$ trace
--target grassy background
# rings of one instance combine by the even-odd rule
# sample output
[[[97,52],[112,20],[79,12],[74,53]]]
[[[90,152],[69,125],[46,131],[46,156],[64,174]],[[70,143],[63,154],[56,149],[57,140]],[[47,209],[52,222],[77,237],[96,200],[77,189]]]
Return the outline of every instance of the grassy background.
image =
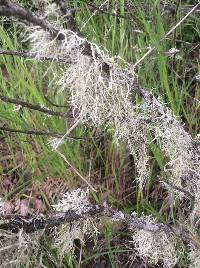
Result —
[[[165,191],[157,181],[157,176],[163,171],[163,154],[155,143],[151,143],[152,158],[151,177],[143,191],[139,190],[134,181],[135,177],[134,159],[129,154],[125,144],[116,145],[112,139],[112,135],[105,130],[100,139],[92,138],[102,132],[97,129],[87,129],[83,126],[78,126],[72,135],[79,137],[91,137],[86,140],[67,141],[61,146],[61,150],[71,164],[98,189],[98,193],[91,193],[97,204],[106,201],[111,205],[129,212],[134,211],[140,213],[151,214],[164,222],[176,221],[176,214],[179,208],[174,208],[173,218],[167,206]],[[200,125],[200,87],[195,78],[200,73],[199,52],[200,30],[200,18],[196,16],[191,16],[170,37],[157,45],[156,52],[148,57],[138,71],[139,82],[157,96],[161,96],[174,113],[183,121],[185,129],[194,137],[199,133]],[[49,138],[43,137],[28,136],[23,134],[11,134],[0,131],[0,145],[2,149],[0,153],[0,168],[1,182],[4,187],[4,179],[12,181],[12,187],[1,190],[1,195],[13,202],[17,199],[30,198],[30,192],[34,192],[48,210],[57,199],[59,193],[56,188],[62,193],[67,189],[74,189],[83,184],[81,180],[56,152],[52,151]],[[72,0],[70,5],[80,7],[81,11],[77,13],[76,19],[80,27],[90,40],[108,49],[113,56],[118,55],[132,63],[136,62],[146,51],[148,47],[157,43],[174,25],[184,15],[178,8],[176,16],[162,11],[159,1],[119,0],[112,0],[113,11],[118,10],[121,15],[127,15],[123,4],[131,4],[129,20],[104,14],[91,14],[84,1]],[[54,73],[58,72],[64,66],[56,64],[43,63],[10,56],[0,56],[0,94],[13,98],[19,97],[24,100],[60,111],[65,111],[65,108],[56,108],[50,105],[44,97],[45,93],[55,103],[61,105],[67,105],[68,96],[66,92],[58,93],[59,89],[55,81]],[[0,102],[0,124],[19,129],[30,129],[66,132],[71,122],[66,119],[46,116],[39,112],[31,111],[25,108],[15,111],[15,105]],[[85,250],[81,267],[97,267],[98,264],[103,263],[101,267],[125,267],[123,258],[129,260],[129,249],[124,248],[121,244],[116,242],[119,237],[127,238],[127,234],[118,232],[112,225],[106,223],[103,238],[104,244],[99,248],[94,248],[93,252]],[[0,28],[0,38],[1,46],[6,49],[23,49],[28,45],[21,42],[21,35],[19,27],[2,21]],[[74,256],[66,256],[62,267],[77,267],[78,261]],[[179,49],[179,53],[173,56],[168,56],[166,52],[175,47]],[[187,267],[186,254],[177,267]],[[44,261],[48,267],[53,267],[47,256]],[[196,3],[194,1],[180,1],[180,5]],[[49,192],[43,185],[51,184]],[[29,6],[30,2],[26,1],[20,1]],[[53,256],[56,260],[56,253],[52,252]],[[99,4],[104,1],[94,1]]]

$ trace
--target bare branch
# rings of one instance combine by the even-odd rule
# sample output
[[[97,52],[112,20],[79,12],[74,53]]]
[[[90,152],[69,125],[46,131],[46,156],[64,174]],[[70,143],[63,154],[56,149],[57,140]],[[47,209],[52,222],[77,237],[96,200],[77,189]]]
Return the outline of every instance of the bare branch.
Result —
[[[53,102],[52,102],[46,94],[44,94],[44,97],[47,102],[53,106],[59,108],[64,108],[69,109],[69,107],[65,105],[60,105]]]
[[[102,137],[102,135],[100,135],[93,137],[80,137],[65,135],[66,133],[51,132],[45,131],[41,131],[29,129],[16,129],[7,127],[3,125],[4,126],[0,126],[0,130],[2,131],[14,133],[19,133],[28,135],[41,136],[46,136],[55,138],[59,138],[60,139],[64,137],[62,136],[65,136],[64,139],[73,140],[83,140],[94,139],[98,139]]]
[[[48,108],[41,107],[40,105],[36,105],[23,101],[19,99],[14,99],[1,95],[0,96],[0,100],[1,100],[6,103],[10,103],[18,105],[37,111],[50,115],[55,116],[66,118],[68,115],[67,113],[54,111]]]
[[[53,228],[53,227],[57,227],[65,223],[76,221],[86,218],[89,216],[97,216],[102,210],[102,208],[98,206],[91,206],[90,210],[86,213],[84,213],[81,215],[76,214],[74,211],[68,211],[64,213],[60,213],[46,217],[35,216],[31,216],[23,217],[19,215],[1,215],[1,220],[5,220],[5,223],[4,223],[0,225],[0,229],[12,231],[13,233],[17,232],[21,229],[23,228],[23,230],[27,233],[31,233],[37,231],[37,230]]]
[[[17,56],[21,57],[26,58],[37,60],[46,61],[54,61],[63,63],[67,64],[71,64],[71,61],[64,59],[66,58],[52,57],[38,57],[38,53],[36,52],[26,52],[10,50],[0,49],[0,55]]]
[[[61,152],[56,149],[56,151],[63,159],[70,167],[78,177],[80,177],[90,188],[92,190],[95,192],[97,192],[97,190],[83,177],[80,173],[67,159]]]
[[[0,130],[8,132],[17,133],[25,134],[29,135],[42,136],[48,136],[56,138],[60,138],[65,134],[54,132],[41,131],[31,130],[25,130],[9,128],[4,126],[0,126]],[[66,137],[66,139],[80,139],[82,138],[74,137]]]

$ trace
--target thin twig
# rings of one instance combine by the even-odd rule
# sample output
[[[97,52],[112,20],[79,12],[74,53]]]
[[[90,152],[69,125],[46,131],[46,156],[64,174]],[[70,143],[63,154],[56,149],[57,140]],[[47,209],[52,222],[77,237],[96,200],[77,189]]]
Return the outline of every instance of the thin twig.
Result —
[[[60,138],[64,135],[62,133],[54,132],[42,131],[32,130],[28,129],[30,130],[22,129],[24,130],[20,129],[15,129],[4,126],[0,126],[0,130],[3,131],[14,133],[18,133],[30,135],[39,136],[47,136],[56,138]],[[73,137],[69,136],[65,136],[65,139],[80,140],[84,139],[85,138]]]
[[[75,124],[71,126],[67,131],[60,139],[55,146],[55,150],[56,149],[58,148],[61,143],[62,145],[62,142],[65,138],[66,137],[76,128],[81,121],[80,119],[78,120],[74,123]]]
[[[79,172],[67,159],[60,151],[56,149],[56,151],[63,159],[71,168],[75,173],[77,176],[78,174],[78,178],[79,176],[90,188],[92,190],[95,192],[97,192],[97,190],[83,177]]]
[[[113,12],[109,12],[107,8],[106,10],[103,6],[99,5],[99,6],[92,3],[88,3],[86,4],[92,8],[89,8],[91,12],[92,11],[97,10],[98,12],[97,14],[101,13],[105,14],[119,18],[130,20],[130,21],[133,20],[131,17],[125,16],[118,13]]]
[[[87,24],[96,13],[97,15],[98,10],[94,10],[93,13],[88,17],[90,18],[87,18],[86,22],[83,22],[85,23],[81,26],[81,30],[82,32],[83,27],[84,29]],[[107,3],[108,0],[105,0],[100,6],[100,7]]]
[[[65,118],[67,117],[67,113],[62,112],[54,111],[48,108],[41,107],[40,105],[35,105],[31,103],[23,101],[19,99],[14,99],[7,97],[3,95],[0,95],[0,100],[1,100],[6,103],[10,103],[31,109],[37,111],[53,116],[56,116]]]
[[[95,137],[83,137],[71,136],[63,134],[65,133],[51,132],[45,131],[41,131],[29,129],[19,129],[11,128],[4,126],[0,126],[0,130],[2,131],[14,133],[19,133],[28,135],[41,136],[47,136],[55,138],[57,138],[61,139],[65,135],[64,140],[65,139],[74,140],[85,140],[94,139],[98,139],[102,137],[102,135],[99,135]]]
[[[25,52],[21,51],[11,50],[0,49],[0,55],[16,56],[26,58],[38,60],[45,61],[54,61],[69,64],[73,63],[72,62],[64,58],[56,57],[48,57],[38,56],[38,53],[36,52]]]
[[[46,94],[44,94],[44,97],[47,102],[53,106],[59,108],[67,108],[68,110],[68,106],[64,105],[56,104],[50,100]]]

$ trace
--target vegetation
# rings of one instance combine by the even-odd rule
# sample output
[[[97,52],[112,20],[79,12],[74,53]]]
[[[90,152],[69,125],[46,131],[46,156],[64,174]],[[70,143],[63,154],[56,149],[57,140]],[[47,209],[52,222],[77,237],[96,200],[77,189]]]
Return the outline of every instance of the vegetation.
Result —
[[[167,37],[163,38],[183,17],[191,11],[195,1],[170,1],[166,4],[162,1],[117,0],[107,1],[84,1],[72,0],[67,2],[66,9],[76,11],[68,17],[68,23],[60,14],[59,7],[64,1],[41,1],[21,1],[19,3],[36,14],[43,16],[59,26],[63,26],[66,43],[59,51],[57,47],[57,39],[51,40],[49,33],[45,35],[38,26],[28,26],[5,16],[1,16],[0,35],[1,48],[10,51],[32,51],[34,58],[5,55],[0,55],[0,148],[0,174],[1,178],[0,193],[2,198],[1,211],[7,214],[34,215],[48,215],[52,213],[52,206],[60,212],[71,211],[89,214],[88,218],[64,226],[54,235],[54,230],[47,230],[42,238],[42,255],[38,254],[38,234],[44,230],[38,230],[30,235],[22,232],[9,234],[0,242],[2,248],[8,246],[7,240],[22,241],[19,260],[23,258],[22,267],[83,267],[200,267],[199,233],[200,199],[199,195],[200,185],[193,182],[194,176],[186,172],[200,170],[199,156],[200,104],[200,74],[199,51],[200,29],[199,7]],[[100,109],[93,93],[100,89],[103,95],[107,94],[99,69],[98,56],[95,63],[78,54],[79,45],[84,45],[84,35],[93,49],[97,49],[105,63],[114,66],[113,80],[128,79],[121,69],[132,73],[137,82],[154,95],[166,109],[165,113],[170,117],[153,121],[152,116],[156,119],[160,116],[155,105],[145,102],[139,94],[133,95],[131,100],[116,101],[114,93],[118,93],[120,81],[109,93],[108,110],[99,115]],[[143,229],[130,232],[131,227],[126,228],[130,219],[128,215],[133,212],[144,221],[156,226],[158,222],[166,226],[178,226],[189,234],[185,240],[178,237],[175,242],[171,233],[167,236],[165,231],[155,234]],[[85,206],[91,209],[94,204],[104,206],[100,232],[97,231],[98,217],[92,218],[90,210],[85,210]],[[137,131],[135,114],[141,114],[139,123],[143,122],[144,134],[148,125],[148,132],[144,139]],[[78,37],[67,30],[73,17],[77,23],[75,31],[81,31],[82,35]],[[117,220],[121,217],[105,209],[106,205],[117,211],[123,211],[125,219],[123,224]],[[122,124],[116,121],[117,115],[130,115],[135,119]],[[150,46],[156,49],[133,69],[134,64],[148,51]],[[25,258],[29,249],[25,247],[31,241],[31,249],[37,257],[37,265],[33,257]],[[128,111],[112,110],[112,117],[107,116],[116,103],[118,108],[129,107]],[[87,77],[91,86],[84,92],[85,73],[93,75]],[[4,257],[8,263],[12,256],[5,257],[5,250],[0,250],[0,263]],[[68,55],[72,64],[62,62],[62,58]],[[76,37],[77,47],[71,49],[70,45]],[[39,59],[57,56],[56,61]],[[109,213],[117,218],[114,222],[107,217]],[[8,267],[18,267],[16,263],[10,263]],[[79,70],[77,66],[77,55],[79,55],[78,64],[82,63]],[[174,164],[179,157],[183,163]],[[157,132],[151,132],[149,127],[156,128]],[[80,203],[69,203],[80,198]],[[128,84],[124,91],[130,93]],[[190,161],[195,161],[195,165],[189,166]],[[54,117],[49,111],[57,112]],[[6,14],[0,8],[0,15]],[[70,237],[63,242],[62,237]],[[169,173],[169,162],[172,168]],[[148,147],[143,148],[146,141]],[[25,105],[18,100],[24,100]],[[195,147],[194,154],[191,145]],[[161,128],[166,120],[167,124]],[[66,138],[61,138],[67,133]]]

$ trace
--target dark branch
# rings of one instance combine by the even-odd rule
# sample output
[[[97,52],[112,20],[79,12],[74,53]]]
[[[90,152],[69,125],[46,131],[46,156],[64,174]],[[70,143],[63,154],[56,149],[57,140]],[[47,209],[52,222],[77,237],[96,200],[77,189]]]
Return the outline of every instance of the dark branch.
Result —
[[[36,105],[23,101],[19,99],[14,99],[1,95],[0,96],[0,100],[1,100],[6,103],[10,103],[31,109],[37,111],[50,115],[55,116],[62,117],[66,118],[68,116],[67,113],[54,111],[50,109],[39,106],[41,105]]]
[[[56,138],[60,138],[65,134],[63,133],[64,134],[53,132],[42,131],[30,130],[25,130],[9,128],[4,126],[0,126],[0,130],[8,132],[17,133],[25,134],[29,135],[42,136],[48,136]],[[73,139],[73,137],[66,137],[67,139],[70,138],[68,139]]]
[[[72,64],[70,63],[72,62],[64,58],[56,57],[44,57],[38,56],[38,53],[36,52],[28,52],[16,51],[10,50],[0,49],[0,55],[17,56],[25,58],[34,59],[44,61],[54,61],[68,64]]]
[[[19,133],[28,135],[41,136],[46,136],[56,138],[61,138],[66,134],[64,133],[52,132],[44,131],[30,130],[29,128],[28,130],[24,129],[25,130],[19,129],[15,129],[4,126],[0,126],[0,130],[2,131],[14,133]],[[64,139],[75,140],[83,140],[94,139],[98,139],[102,137],[102,135],[99,135],[95,137],[83,137],[69,136],[65,136]]]
[[[98,215],[102,210],[103,209],[99,206],[91,206],[89,210],[87,212],[80,215],[75,213],[74,211],[68,211],[64,213],[53,214],[53,215],[47,217],[35,216],[29,216],[23,217],[19,215],[1,215],[0,219],[5,221],[5,223],[1,224],[0,225],[0,230],[7,230],[12,232],[15,233],[22,229],[27,233],[31,233],[37,231],[37,230],[53,228],[53,227],[57,227],[65,223],[69,223],[75,221],[82,220],[80,219],[88,218],[88,216],[98,216]]]
[[[53,106],[59,108],[63,108],[68,109],[68,106],[64,105],[60,105],[52,102],[46,94],[44,94],[44,97],[47,102]]]

